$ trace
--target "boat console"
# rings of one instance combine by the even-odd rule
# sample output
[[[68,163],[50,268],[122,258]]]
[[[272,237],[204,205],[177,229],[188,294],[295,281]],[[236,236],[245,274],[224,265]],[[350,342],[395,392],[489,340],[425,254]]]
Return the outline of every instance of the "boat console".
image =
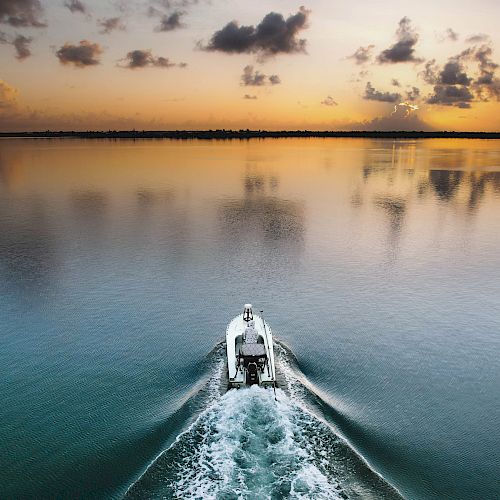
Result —
[[[243,314],[233,319],[228,326],[226,333],[226,342],[228,365],[229,387],[239,387],[257,384],[263,386],[275,386],[275,371],[272,335],[271,330],[263,318],[253,314],[251,303],[244,306]]]

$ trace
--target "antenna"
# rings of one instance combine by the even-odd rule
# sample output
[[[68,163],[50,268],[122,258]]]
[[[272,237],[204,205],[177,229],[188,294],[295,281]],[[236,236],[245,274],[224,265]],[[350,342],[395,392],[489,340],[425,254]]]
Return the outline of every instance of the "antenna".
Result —
[[[276,395],[276,379],[275,370],[273,366],[273,388],[275,401],[278,401]],[[260,310],[262,322],[263,322],[264,330],[264,331],[266,335],[266,339],[268,340],[267,333],[266,324],[264,318],[264,311],[262,310]],[[268,348],[269,350],[269,346],[268,344]],[[271,362],[271,357],[270,360]]]

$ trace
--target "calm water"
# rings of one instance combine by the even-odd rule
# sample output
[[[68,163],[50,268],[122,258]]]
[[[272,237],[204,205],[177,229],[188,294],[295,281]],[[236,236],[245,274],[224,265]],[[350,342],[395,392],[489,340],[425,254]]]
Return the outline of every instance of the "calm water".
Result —
[[[449,140],[395,141],[349,139],[225,142],[2,140],[0,144],[0,485],[2,497],[225,498],[413,498],[500,498],[500,142]],[[270,392],[258,388],[219,395],[224,327],[246,301],[263,310],[279,341],[278,362],[288,381],[275,402]]]

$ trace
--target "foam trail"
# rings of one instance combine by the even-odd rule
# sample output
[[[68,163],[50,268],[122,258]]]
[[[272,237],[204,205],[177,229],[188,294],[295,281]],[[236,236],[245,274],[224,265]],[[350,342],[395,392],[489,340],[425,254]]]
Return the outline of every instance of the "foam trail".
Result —
[[[294,498],[338,498],[336,484],[332,484],[314,462],[303,434],[296,410],[282,390],[278,392],[278,402],[275,402],[272,391],[254,386],[246,390],[230,391],[200,419],[197,431],[203,436],[201,442],[192,453],[182,458],[182,468],[178,472],[173,488],[176,496],[186,498],[267,498],[287,496]]]
[[[272,390],[255,386],[220,394],[220,375],[224,368],[221,353],[217,353],[216,367],[206,388],[205,408],[191,426],[163,453],[158,457],[143,475],[127,492],[126,498],[235,499],[264,499],[287,498],[300,499],[379,498],[400,498],[381,478],[376,477],[333,430],[314,415],[305,402],[306,390],[295,375],[284,347],[277,347],[277,360],[286,382],[284,390],[278,389],[276,402]]]

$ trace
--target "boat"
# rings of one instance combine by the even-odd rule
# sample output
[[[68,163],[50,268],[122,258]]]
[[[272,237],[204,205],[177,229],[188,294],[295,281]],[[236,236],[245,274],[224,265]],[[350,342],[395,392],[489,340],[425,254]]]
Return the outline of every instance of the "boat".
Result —
[[[254,385],[276,388],[276,378],[272,331],[263,318],[253,313],[252,304],[245,304],[243,313],[234,318],[227,326],[226,335],[227,362],[228,372],[228,388],[239,388]]]

